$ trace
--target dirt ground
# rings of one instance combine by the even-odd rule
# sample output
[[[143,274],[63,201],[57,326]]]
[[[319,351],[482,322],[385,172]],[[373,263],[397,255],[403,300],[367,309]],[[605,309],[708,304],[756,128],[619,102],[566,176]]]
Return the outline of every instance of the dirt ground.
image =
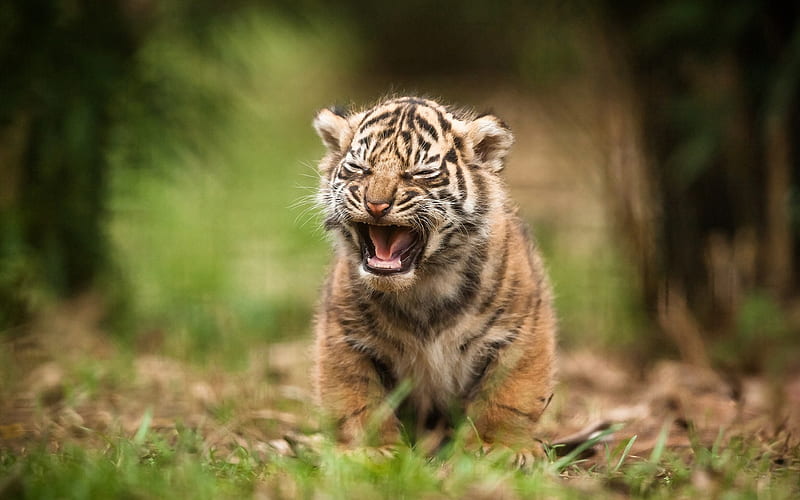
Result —
[[[6,362],[0,394],[0,446],[18,452],[42,443],[55,451],[67,443],[101,447],[109,436],[134,437],[147,413],[152,417],[150,428],[168,439],[181,427],[195,428],[204,439],[205,452],[226,453],[241,445],[266,460],[273,453],[291,455],[298,444],[311,444],[320,437],[310,389],[310,339],[253,347],[246,370],[230,371],[217,366],[200,366],[143,351],[131,357],[117,349],[97,327],[95,308],[79,301],[47,316],[35,329],[37,334],[7,342],[2,346]],[[612,360],[602,352],[561,352],[559,388],[540,426],[543,441],[576,446],[597,431],[620,423],[619,429],[605,439],[610,448],[637,435],[628,460],[648,456],[664,427],[668,430],[667,447],[691,455],[693,442],[709,447],[715,444],[723,446],[734,437],[756,437],[765,452],[779,462],[793,455],[800,444],[800,374],[775,381],[760,376],[728,380],[712,371],[673,361],[662,361],[644,370],[635,360]],[[587,453],[587,467],[604,455]]]

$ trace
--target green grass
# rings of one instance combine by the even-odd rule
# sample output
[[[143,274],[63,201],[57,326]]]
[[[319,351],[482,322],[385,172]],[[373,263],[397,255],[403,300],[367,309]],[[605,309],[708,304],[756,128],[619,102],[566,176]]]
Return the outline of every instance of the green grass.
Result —
[[[247,460],[235,464],[215,459],[199,460],[197,454],[200,448],[199,439],[188,431],[179,434],[174,444],[161,439],[142,441],[109,437],[105,449],[88,449],[75,445],[69,445],[55,453],[45,450],[35,450],[23,457],[5,454],[1,457],[3,478],[0,494],[3,498],[167,498],[215,498],[240,496],[252,491],[254,468]]]
[[[791,499],[800,493],[800,471],[777,465],[769,454],[760,452],[754,441],[736,440],[723,450],[696,446],[691,450],[692,462],[658,445],[648,459],[629,457],[623,444],[613,451],[606,450],[605,460],[588,468],[577,459],[541,459],[528,474],[509,468],[507,456],[501,453],[481,457],[457,447],[440,457],[429,459],[404,446],[393,458],[375,459],[363,453],[343,453],[327,442],[319,452],[303,451],[299,457],[286,457],[275,454],[255,454],[240,446],[226,456],[203,451],[202,437],[184,428],[166,438],[147,430],[147,419],[134,439],[110,438],[103,449],[85,449],[70,444],[54,453],[39,448],[21,456],[0,453],[0,496],[7,498],[244,498],[265,495],[269,498],[483,498],[494,496],[505,498],[611,498],[621,494],[634,498],[752,498]]]

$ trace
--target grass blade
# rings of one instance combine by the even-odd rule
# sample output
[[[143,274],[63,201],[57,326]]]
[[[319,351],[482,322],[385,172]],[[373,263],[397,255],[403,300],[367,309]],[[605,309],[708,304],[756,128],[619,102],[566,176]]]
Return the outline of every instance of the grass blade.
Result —
[[[637,438],[637,435],[633,435],[629,440],[621,455],[619,460],[615,467],[611,471],[612,475],[613,474],[617,473],[620,468],[629,454],[631,449]]]
[[[664,423],[660,432],[656,443],[651,453],[650,457],[649,462],[653,464],[657,464],[660,462],[663,452],[665,448],[667,439],[669,434],[669,429],[671,425],[670,421]]]
[[[152,420],[152,408],[148,408],[143,415],[142,420],[138,429],[132,441],[137,445],[143,444],[147,433],[149,430]]]
[[[589,439],[580,444],[572,451],[552,464],[552,469],[555,473],[559,473],[568,466],[575,462],[577,457],[586,450],[594,446],[603,440],[608,436],[620,430],[624,426],[621,424],[615,424],[601,431],[599,431]]]

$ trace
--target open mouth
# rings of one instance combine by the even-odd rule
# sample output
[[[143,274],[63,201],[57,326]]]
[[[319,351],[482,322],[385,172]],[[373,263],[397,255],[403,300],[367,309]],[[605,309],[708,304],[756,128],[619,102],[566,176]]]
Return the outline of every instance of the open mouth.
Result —
[[[371,273],[381,275],[405,273],[411,270],[424,245],[421,236],[410,227],[385,225],[385,226],[358,223],[357,227],[362,239],[362,254],[364,268]]]

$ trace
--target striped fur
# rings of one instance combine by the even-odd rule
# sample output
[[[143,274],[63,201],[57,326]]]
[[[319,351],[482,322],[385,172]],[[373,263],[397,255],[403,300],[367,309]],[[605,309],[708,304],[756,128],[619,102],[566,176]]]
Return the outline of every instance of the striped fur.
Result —
[[[321,405],[336,421],[340,440],[355,445],[363,440],[365,427],[375,416],[382,401],[401,380],[410,380],[413,387],[404,405],[416,422],[410,433],[436,428],[446,415],[466,415],[472,419],[484,443],[499,443],[516,448],[535,449],[534,426],[549,401],[553,386],[555,324],[550,287],[542,263],[510,201],[499,174],[514,137],[497,117],[450,110],[430,100],[407,97],[386,100],[363,112],[343,113],[325,109],[318,113],[314,125],[329,151],[320,164],[322,180],[318,198],[325,215],[325,226],[333,236],[336,255],[316,319],[316,384]],[[370,269],[367,224],[410,228],[416,240],[402,271],[382,274]],[[379,441],[388,445],[401,439],[402,423],[391,413],[380,423]],[[385,202],[391,206],[380,218],[370,212],[366,202]]]

